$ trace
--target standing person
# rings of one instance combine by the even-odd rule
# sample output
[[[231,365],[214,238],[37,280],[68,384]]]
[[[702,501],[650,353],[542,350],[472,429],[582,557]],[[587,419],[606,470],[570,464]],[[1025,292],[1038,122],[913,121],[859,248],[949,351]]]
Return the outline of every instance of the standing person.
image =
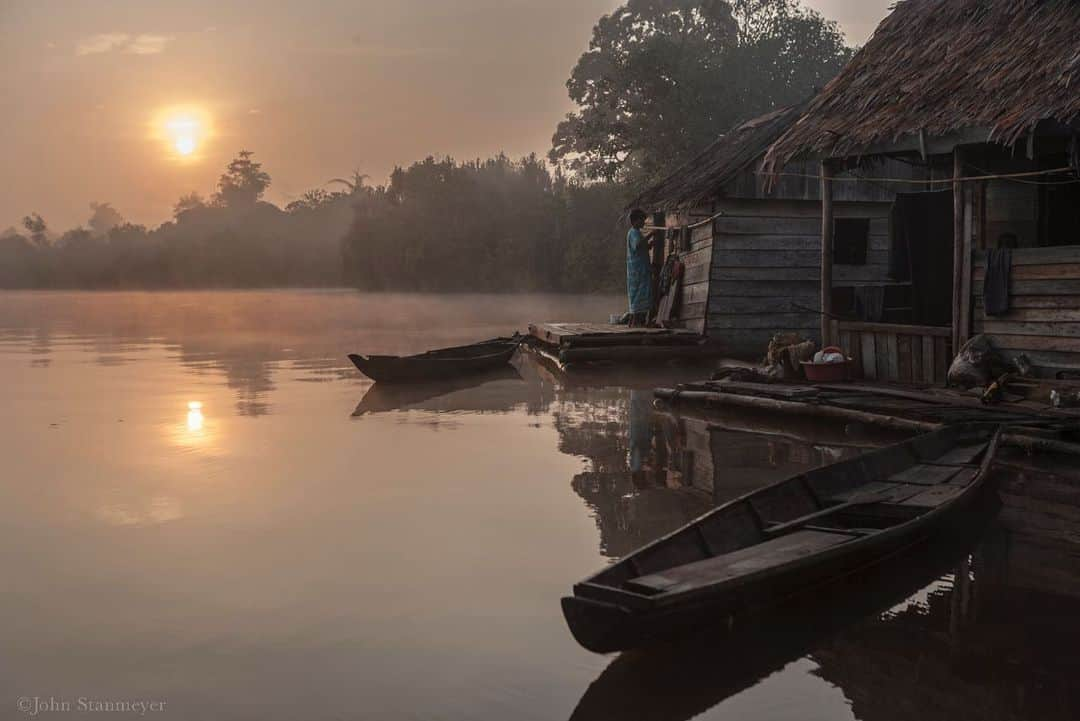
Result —
[[[649,253],[650,245],[642,231],[648,216],[642,209],[634,209],[630,214],[631,227],[627,235],[627,287],[631,327],[645,327],[648,323],[648,316],[652,306],[652,281],[651,262]]]

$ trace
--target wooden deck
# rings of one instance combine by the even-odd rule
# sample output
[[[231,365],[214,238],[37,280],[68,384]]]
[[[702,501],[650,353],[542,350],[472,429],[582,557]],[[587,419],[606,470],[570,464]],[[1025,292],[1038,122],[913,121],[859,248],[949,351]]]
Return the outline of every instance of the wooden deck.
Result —
[[[561,370],[586,367],[619,365],[632,366],[680,361],[699,361],[720,357],[719,349],[701,334],[688,329],[634,328],[626,326],[591,323],[558,323],[530,323],[529,332],[532,348],[541,356],[551,361]]]
[[[695,342],[701,338],[700,334],[687,329],[633,328],[628,326],[592,323],[551,322],[530,324],[529,329],[530,335],[543,342],[553,345],[566,345],[577,344],[588,345],[605,340],[613,340],[624,345],[676,343]]]

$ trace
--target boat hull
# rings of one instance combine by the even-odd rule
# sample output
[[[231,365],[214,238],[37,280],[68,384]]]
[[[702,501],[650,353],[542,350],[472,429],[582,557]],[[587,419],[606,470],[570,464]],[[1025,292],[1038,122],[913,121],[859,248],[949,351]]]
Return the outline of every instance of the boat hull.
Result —
[[[749,610],[760,610],[780,603],[785,599],[884,561],[895,553],[916,545],[929,533],[898,541],[893,545],[871,550],[865,549],[841,559],[816,563],[811,567],[802,569],[797,576],[782,576],[757,584],[750,588],[725,590],[693,602],[637,612],[618,605],[579,596],[566,597],[561,600],[564,616],[574,638],[585,648],[596,653],[617,652],[692,633],[695,629],[733,623],[736,617]]]
[[[575,587],[575,595],[563,598],[561,603],[564,617],[573,636],[586,649],[598,653],[623,651],[683,636],[722,624],[733,624],[740,615],[774,607],[795,596],[810,593],[814,589],[890,560],[949,528],[952,522],[968,513],[986,489],[985,483],[975,483],[946,509],[909,524],[903,524],[832,551],[809,557],[778,572],[740,584],[722,585],[707,595],[663,605],[638,609],[594,597],[588,588]]]
[[[454,348],[413,356],[368,356],[353,354],[349,355],[350,360],[365,376],[379,383],[411,383],[442,380],[487,372],[505,366],[512,358],[517,348],[517,342],[504,342],[463,348],[458,355],[454,355]]]

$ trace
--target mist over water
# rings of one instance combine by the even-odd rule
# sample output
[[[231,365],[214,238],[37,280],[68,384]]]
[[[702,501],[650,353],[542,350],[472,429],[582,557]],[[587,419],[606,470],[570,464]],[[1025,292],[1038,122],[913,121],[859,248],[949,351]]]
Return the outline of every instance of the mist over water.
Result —
[[[993,525],[978,545],[927,557],[906,574],[888,573],[788,610],[765,631],[731,640],[708,634],[658,651],[603,658],[578,648],[563,624],[558,601],[579,578],[737,494],[883,441],[838,426],[774,422],[754,416],[679,417],[652,408],[651,387],[701,376],[701,369],[673,369],[566,380],[525,355],[504,371],[464,382],[399,390],[374,386],[349,366],[346,352],[402,353],[507,334],[535,320],[600,319],[622,308],[622,297],[363,294],[345,291],[0,294],[0,400],[2,404],[0,554],[10,578],[0,591],[0,642],[8,658],[0,683],[5,718],[19,696],[164,699],[169,718],[722,719],[880,719],[901,697],[906,718],[951,719],[974,707],[1008,718],[1075,718],[1075,643],[1080,637],[1068,557]]]

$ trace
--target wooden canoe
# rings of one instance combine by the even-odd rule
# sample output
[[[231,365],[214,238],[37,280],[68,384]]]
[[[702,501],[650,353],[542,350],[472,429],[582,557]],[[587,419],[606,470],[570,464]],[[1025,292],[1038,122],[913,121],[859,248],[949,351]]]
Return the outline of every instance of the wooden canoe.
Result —
[[[609,721],[613,719],[633,719],[637,721],[690,721],[723,701],[755,685],[848,628],[885,613],[944,575],[958,572],[958,567],[983,537],[999,506],[989,494],[981,494],[978,502],[922,544],[870,568],[847,576],[813,594],[804,594],[787,603],[745,617],[732,626],[705,627],[691,635],[651,647],[648,652],[620,654],[587,688],[570,717],[570,721]]]
[[[949,427],[842,462],[810,471],[758,490],[723,505],[575,585],[571,596],[562,599],[563,614],[576,640],[591,651],[603,653],[640,646],[775,605],[793,595],[877,563],[935,533],[949,517],[967,507],[985,483],[1001,435],[994,426],[970,425]]]
[[[422,354],[409,356],[371,355],[349,354],[349,358],[358,369],[369,378],[379,383],[394,383],[436,381],[489,371],[505,365],[510,361],[519,344],[519,338],[501,338],[470,345],[432,350]]]

